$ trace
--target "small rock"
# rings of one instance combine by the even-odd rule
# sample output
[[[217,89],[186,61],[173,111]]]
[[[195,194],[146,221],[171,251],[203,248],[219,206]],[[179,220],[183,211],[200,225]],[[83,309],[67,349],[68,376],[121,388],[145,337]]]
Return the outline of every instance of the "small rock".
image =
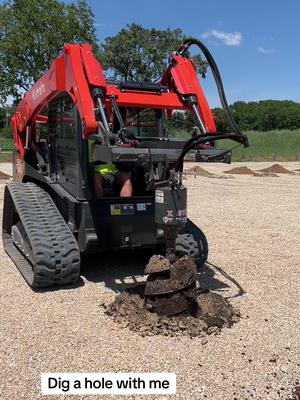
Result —
[[[181,330],[183,330],[187,329],[187,325],[182,321],[180,321],[178,325]]]
[[[282,372],[284,373],[288,373],[288,367],[286,366],[282,366],[281,369]]]
[[[201,343],[202,345],[206,345],[208,343],[208,339],[206,338],[202,338]]]
[[[143,333],[141,332],[146,332],[148,329],[149,328],[145,326],[141,326],[143,327],[140,327],[140,332]]]
[[[235,314],[232,316],[232,323],[236,323],[239,322],[241,317],[239,316],[241,315]]]
[[[105,309],[105,311],[108,307],[108,306],[105,302],[101,302],[99,305],[100,307]]]
[[[207,334],[210,334],[208,335],[215,333],[217,333],[219,330],[219,328],[215,326],[211,327],[210,326],[207,330]]]
[[[271,362],[276,363],[279,357],[277,354],[273,354],[271,358],[270,357],[269,362]]]

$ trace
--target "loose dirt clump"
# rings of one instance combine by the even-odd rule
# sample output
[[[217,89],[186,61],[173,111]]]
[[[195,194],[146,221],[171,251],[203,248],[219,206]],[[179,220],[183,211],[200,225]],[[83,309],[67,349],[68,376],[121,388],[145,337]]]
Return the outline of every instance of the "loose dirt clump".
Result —
[[[165,336],[178,336],[201,337],[212,334],[216,334],[224,327],[230,327],[240,319],[240,315],[225,298],[220,295],[202,289],[198,289],[199,293],[197,298],[198,310],[194,317],[187,312],[181,313],[177,315],[167,317],[156,314],[145,309],[143,295],[144,289],[144,285],[139,285],[116,296],[115,300],[106,309],[105,313],[122,326],[136,332],[142,336],[164,335]]]
[[[285,174],[293,174],[293,172],[285,168],[279,164],[274,164],[272,166],[259,170],[261,172],[280,173]]]
[[[235,174],[240,174],[253,175],[254,173],[254,171],[247,167],[243,166],[239,167],[236,167],[230,170],[224,171],[224,173]]]

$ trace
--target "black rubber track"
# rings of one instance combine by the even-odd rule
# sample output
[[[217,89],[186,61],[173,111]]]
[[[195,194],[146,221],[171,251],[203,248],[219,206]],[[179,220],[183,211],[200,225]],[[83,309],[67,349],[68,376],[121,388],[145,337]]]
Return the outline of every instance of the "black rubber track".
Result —
[[[5,187],[3,221],[3,241],[4,249],[12,259],[27,282],[32,288],[48,287],[73,283],[79,278],[80,270],[80,254],[77,242],[48,193],[34,183],[10,183]],[[20,219],[27,234],[32,249],[33,265],[22,254],[16,247],[13,242],[11,234],[12,225],[16,223]]]

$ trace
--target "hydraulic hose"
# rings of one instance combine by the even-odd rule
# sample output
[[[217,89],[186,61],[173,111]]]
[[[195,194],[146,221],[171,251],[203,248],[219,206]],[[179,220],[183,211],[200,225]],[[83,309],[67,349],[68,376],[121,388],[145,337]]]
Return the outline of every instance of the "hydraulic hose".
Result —
[[[184,147],[179,157],[175,166],[175,172],[182,172],[183,167],[183,163],[185,155],[191,150],[201,144],[209,142],[212,142],[216,140],[225,139],[230,139],[239,143],[244,144],[246,136],[242,134],[228,133],[223,133],[225,134],[220,133],[216,134],[207,133],[209,134],[199,135],[195,136],[193,141],[190,139]]]
[[[231,115],[227,101],[222,81],[221,76],[216,63],[212,55],[206,46],[202,42],[197,39],[191,38],[187,38],[180,47],[177,51],[178,54],[184,54],[191,45],[195,45],[202,51],[205,56],[208,63],[212,71],[217,88],[222,106],[229,125],[232,131],[239,135],[241,133]],[[244,143],[245,148],[250,144],[248,143]]]
[[[192,38],[187,38],[179,48],[176,53],[181,55],[185,54],[191,45],[196,45],[203,53],[212,71],[224,113],[232,133],[208,133],[195,135],[187,141],[177,161],[175,168],[175,172],[182,171],[184,158],[189,151],[201,144],[221,139],[230,139],[243,145],[248,148],[249,144],[248,137],[240,132],[230,112],[223,85],[220,73],[216,63],[212,55],[205,45],[199,40]]]

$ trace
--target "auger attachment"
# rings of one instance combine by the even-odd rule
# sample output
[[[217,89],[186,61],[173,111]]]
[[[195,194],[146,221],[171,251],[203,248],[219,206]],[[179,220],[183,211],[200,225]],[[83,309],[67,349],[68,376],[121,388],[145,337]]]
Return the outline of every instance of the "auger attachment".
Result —
[[[145,271],[148,277],[144,293],[145,297],[145,305],[148,310],[155,312],[160,315],[164,315],[168,316],[177,314],[186,311],[193,314],[196,308],[196,282],[197,268],[191,257],[187,256],[181,258],[172,263],[166,257],[154,255],[150,259]]]
[[[164,236],[166,243],[166,257],[159,255],[152,256],[144,272],[148,275],[144,293],[145,297],[145,305],[148,310],[155,312],[160,315],[171,316],[186,311],[192,313],[196,306],[196,282],[197,268],[192,258],[188,256],[178,258],[176,252],[176,239],[179,231],[184,228],[186,220],[186,205],[187,201],[186,188],[180,184],[173,182],[169,182],[164,185],[157,188],[155,194],[155,220],[159,228],[163,230]]]

